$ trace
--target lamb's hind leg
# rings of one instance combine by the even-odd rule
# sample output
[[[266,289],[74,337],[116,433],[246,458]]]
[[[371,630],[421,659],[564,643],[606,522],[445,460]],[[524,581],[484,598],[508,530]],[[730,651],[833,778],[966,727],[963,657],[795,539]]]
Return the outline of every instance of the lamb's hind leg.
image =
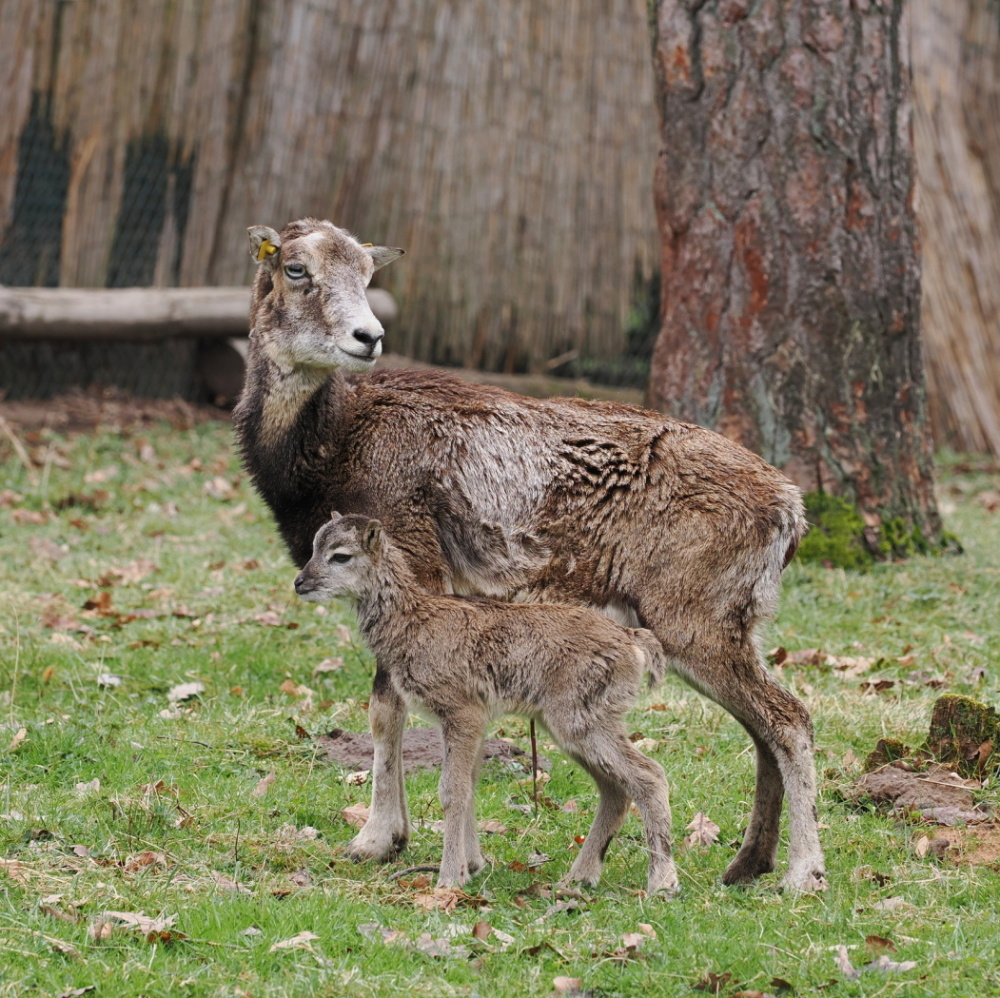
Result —
[[[678,879],[671,848],[671,817],[668,785],[661,766],[635,749],[619,722],[605,725],[574,741],[567,740],[566,749],[586,767],[598,783],[601,795],[598,812],[580,854],[567,876],[567,881],[583,881],[594,885],[599,878],[605,852],[613,836],[623,823],[630,797],[635,800],[643,821],[649,858],[647,891],[674,894],[678,888]]]
[[[774,870],[780,832],[780,819],[784,790],[784,784],[778,764],[772,751],[748,728],[748,732],[756,745],[757,755],[755,795],[750,817],[742,845],[737,855],[729,865],[722,878],[725,885],[750,884],[761,875]]]
[[[356,837],[345,846],[345,853],[357,861],[369,859],[390,860],[405,848],[409,835],[409,823],[403,778],[402,741],[406,715],[406,704],[393,687],[387,673],[377,668],[368,711],[374,746],[372,800],[368,821]]]

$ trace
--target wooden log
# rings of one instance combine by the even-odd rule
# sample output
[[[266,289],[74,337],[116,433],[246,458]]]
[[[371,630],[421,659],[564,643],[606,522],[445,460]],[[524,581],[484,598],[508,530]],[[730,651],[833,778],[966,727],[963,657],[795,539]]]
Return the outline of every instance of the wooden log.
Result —
[[[249,287],[92,289],[86,288],[24,288],[0,287],[0,339],[114,340],[150,340],[174,337],[223,338],[248,335]],[[396,318],[398,311],[391,295],[381,289],[369,289],[369,303],[379,320],[385,324]]]

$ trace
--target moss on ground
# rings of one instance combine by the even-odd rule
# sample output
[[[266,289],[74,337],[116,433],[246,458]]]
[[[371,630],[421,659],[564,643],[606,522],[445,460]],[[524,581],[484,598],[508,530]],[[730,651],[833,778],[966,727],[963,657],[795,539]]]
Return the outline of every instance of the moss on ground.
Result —
[[[803,497],[810,529],[800,545],[797,557],[805,563],[816,563],[843,568],[862,569],[874,564],[874,556],[865,544],[863,534],[865,523],[856,507],[845,499],[822,492],[810,492]]]

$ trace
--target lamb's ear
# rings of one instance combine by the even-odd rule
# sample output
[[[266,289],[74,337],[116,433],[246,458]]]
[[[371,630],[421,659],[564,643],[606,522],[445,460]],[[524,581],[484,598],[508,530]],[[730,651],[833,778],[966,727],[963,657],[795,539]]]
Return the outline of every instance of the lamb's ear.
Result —
[[[380,269],[397,259],[405,253],[403,249],[394,247],[380,246],[365,244],[364,247],[370,254],[374,263],[376,270]]]
[[[330,512],[330,523],[335,523],[342,519],[342,515],[338,511],[334,510]]]
[[[281,240],[279,234],[271,227],[260,225],[255,225],[248,228],[250,255],[255,262],[263,265],[272,272],[277,264],[278,252],[281,246]]]
[[[373,555],[377,555],[380,549],[382,527],[378,520],[370,520],[365,529],[362,545],[363,549],[368,553]]]

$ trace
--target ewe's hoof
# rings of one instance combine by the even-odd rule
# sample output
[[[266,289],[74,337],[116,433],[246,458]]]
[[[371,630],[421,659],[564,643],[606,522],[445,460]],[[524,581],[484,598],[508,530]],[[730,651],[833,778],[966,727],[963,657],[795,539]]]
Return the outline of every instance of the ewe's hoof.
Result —
[[[394,835],[388,842],[367,840],[359,836],[347,843],[343,848],[343,855],[357,863],[372,861],[387,862],[394,860],[406,847],[408,840],[408,836],[402,835]]]
[[[727,886],[742,885],[750,885],[763,874],[770,872],[775,868],[772,860],[765,858],[756,857],[751,854],[746,856],[738,855],[725,871],[722,878],[722,883]]]
[[[792,893],[813,893],[824,892],[829,888],[824,870],[811,870],[803,874],[793,874],[792,870],[786,874],[781,883],[782,890]]]

